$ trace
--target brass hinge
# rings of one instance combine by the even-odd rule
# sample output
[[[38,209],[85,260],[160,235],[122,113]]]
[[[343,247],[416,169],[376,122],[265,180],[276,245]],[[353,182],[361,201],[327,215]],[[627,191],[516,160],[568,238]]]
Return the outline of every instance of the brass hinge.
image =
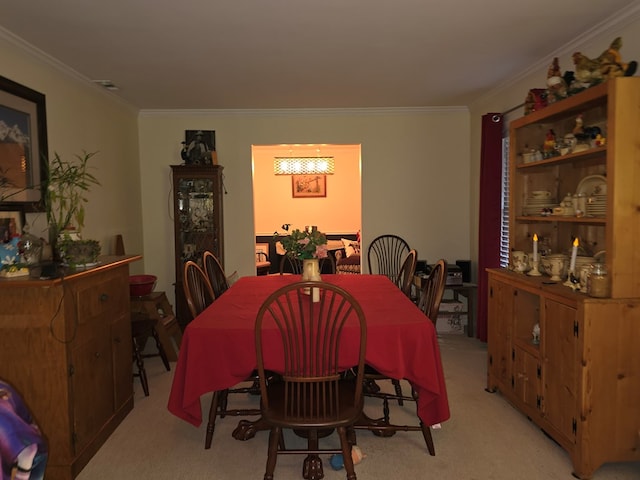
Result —
[[[536,406],[539,410],[541,407],[541,398],[538,394],[536,397]]]
[[[577,422],[575,418],[573,418],[572,421],[572,432],[575,436],[577,433]]]
[[[70,364],[68,368],[68,373],[69,377],[73,376],[75,373],[75,369],[73,364]]]
[[[541,378],[541,367],[538,363],[537,368],[537,378]]]
[[[493,359],[491,353],[488,358],[489,365],[492,366],[493,364]]]
[[[574,320],[574,330],[573,332],[575,337],[578,338],[579,336],[579,324],[578,322]]]
[[[511,355],[512,361],[515,361],[515,349],[512,349],[512,353]]]

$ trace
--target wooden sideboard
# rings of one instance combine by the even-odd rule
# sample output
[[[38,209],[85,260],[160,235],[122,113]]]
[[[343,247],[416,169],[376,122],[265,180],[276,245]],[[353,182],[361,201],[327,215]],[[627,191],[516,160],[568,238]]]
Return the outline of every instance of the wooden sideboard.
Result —
[[[97,267],[81,271],[63,270],[60,278],[43,280],[20,277],[0,280],[0,336],[2,343],[0,350],[0,377],[11,383],[23,397],[48,441],[49,455],[45,477],[49,480],[69,480],[74,479],[133,407],[132,360],[129,284],[129,264],[141,256],[104,256]]]

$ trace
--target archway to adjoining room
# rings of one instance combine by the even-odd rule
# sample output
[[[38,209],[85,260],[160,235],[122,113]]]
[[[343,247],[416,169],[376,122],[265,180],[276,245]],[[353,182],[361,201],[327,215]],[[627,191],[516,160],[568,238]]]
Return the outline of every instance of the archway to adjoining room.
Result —
[[[313,225],[317,226],[329,239],[338,241],[342,238],[355,239],[356,234],[361,230],[362,215],[361,162],[361,145],[313,144],[279,144],[277,145],[252,145],[252,152],[254,226],[255,241],[258,249],[267,249],[270,259],[277,259],[273,237],[274,232],[285,233],[282,228],[282,224],[290,224],[292,228],[302,228]],[[291,175],[275,175],[274,170],[274,161],[276,157],[302,158],[307,157],[334,157],[334,173],[326,175],[313,175],[313,193],[299,195],[294,192],[294,183],[299,179]],[[275,260],[269,269],[273,273],[278,270]],[[335,246],[340,244],[334,241]]]

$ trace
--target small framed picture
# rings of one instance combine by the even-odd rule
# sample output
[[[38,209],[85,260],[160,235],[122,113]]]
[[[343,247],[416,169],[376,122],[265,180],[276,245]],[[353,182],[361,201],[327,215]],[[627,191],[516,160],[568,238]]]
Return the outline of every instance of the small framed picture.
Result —
[[[292,194],[293,198],[325,197],[326,197],[326,175],[311,174],[313,175],[292,175]]]
[[[23,210],[16,210],[15,207],[8,207],[0,207],[0,243],[8,243],[13,238],[21,235],[25,221],[25,216]]]

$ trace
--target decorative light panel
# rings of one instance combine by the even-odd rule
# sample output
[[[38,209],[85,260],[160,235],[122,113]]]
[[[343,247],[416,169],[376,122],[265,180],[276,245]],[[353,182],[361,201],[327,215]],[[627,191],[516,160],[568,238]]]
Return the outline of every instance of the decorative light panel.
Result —
[[[334,174],[334,157],[275,157],[274,162],[274,173],[277,175],[322,174]]]

